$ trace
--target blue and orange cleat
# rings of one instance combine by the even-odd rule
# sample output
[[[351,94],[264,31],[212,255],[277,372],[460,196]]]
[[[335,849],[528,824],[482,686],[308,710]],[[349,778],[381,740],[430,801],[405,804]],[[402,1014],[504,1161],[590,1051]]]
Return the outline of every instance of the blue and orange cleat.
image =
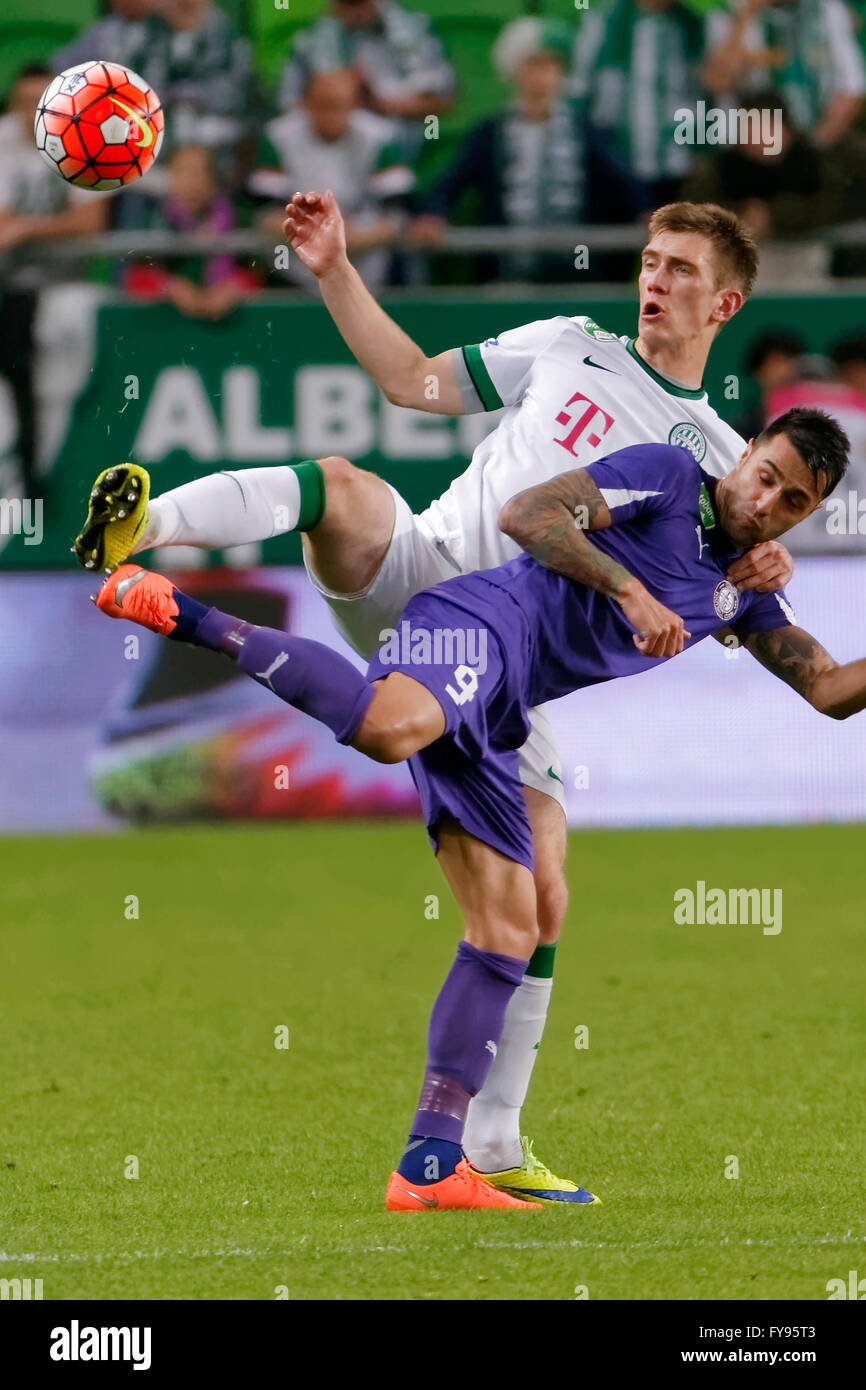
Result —
[[[541,1210],[541,1203],[516,1198],[485,1181],[463,1157],[454,1172],[436,1183],[420,1184],[413,1183],[396,1171],[392,1173],[386,1193],[385,1204],[387,1210],[400,1212],[434,1210],[481,1209]]]
[[[97,594],[93,596],[93,601],[102,612],[111,617],[129,620],[163,636],[170,636],[175,630],[179,609],[173,584],[165,577],[132,564],[126,564],[115,570],[106,580]]]

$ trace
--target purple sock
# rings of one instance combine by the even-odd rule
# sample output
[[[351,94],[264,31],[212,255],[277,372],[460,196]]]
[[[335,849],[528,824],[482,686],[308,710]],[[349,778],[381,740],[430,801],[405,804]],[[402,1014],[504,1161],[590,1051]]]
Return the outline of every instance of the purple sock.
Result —
[[[527,962],[509,956],[480,950],[463,941],[434,1006],[429,1027],[427,1068],[418,1107],[410,1133],[460,1144],[470,1099],[480,1090],[491,1067],[502,1032],[507,1004],[525,974]]]
[[[270,628],[255,626],[214,608],[205,611],[187,640],[229,655],[240,668],[283,700],[327,725],[340,743],[349,743],[359,728],[374,693],[373,685],[344,657],[323,644]]]

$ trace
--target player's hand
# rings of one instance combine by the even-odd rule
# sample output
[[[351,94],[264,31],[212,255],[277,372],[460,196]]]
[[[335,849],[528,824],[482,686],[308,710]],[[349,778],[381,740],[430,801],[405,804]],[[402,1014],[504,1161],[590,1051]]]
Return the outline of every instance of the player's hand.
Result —
[[[759,593],[772,593],[786,586],[792,577],[794,568],[793,559],[784,545],[777,541],[765,541],[754,546],[730,566],[727,572],[728,580],[742,590],[754,590]]]
[[[283,230],[287,240],[302,262],[317,278],[323,275],[346,257],[346,240],[344,220],[333,191],[329,189],[324,192],[296,192],[286,207]]]
[[[673,657],[682,652],[686,641],[692,634],[685,629],[683,619],[655,599],[638,580],[629,579],[616,596],[627,619],[636,630],[633,639],[638,650],[647,657]]]

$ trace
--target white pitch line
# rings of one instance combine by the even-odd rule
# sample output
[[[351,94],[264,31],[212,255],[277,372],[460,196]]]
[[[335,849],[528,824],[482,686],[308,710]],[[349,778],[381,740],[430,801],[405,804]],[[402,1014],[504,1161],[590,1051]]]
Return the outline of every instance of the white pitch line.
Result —
[[[681,1242],[645,1241],[624,1244],[614,1241],[592,1241],[575,1238],[559,1240],[492,1240],[481,1237],[470,1242],[462,1241],[452,1247],[452,1253],[469,1252],[478,1249],[503,1250],[535,1250],[572,1249],[588,1251],[610,1251],[626,1256],[635,1251],[665,1249],[684,1252],[696,1249],[738,1248],[736,1246],[789,1249],[792,1243],[775,1239],[747,1238],[732,1245],[730,1238]],[[0,1264],[73,1263],[159,1259],[203,1259],[236,1258],[269,1259],[298,1257],[310,1237],[303,1236],[295,1248],[259,1250],[247,1248],[102,1252],[0,1252]],[[417,1250],[392,1245],[356,1246],[347,1244],[323,1248],[315,1247],[317,1257],[333,1255],[343,1257],[354,1254],[395,1253],[415,1256]],[[809,1241],[809,1246],[836,1246],[866,1244],[866,1235],[856,1235],[850,1230],[840,1236],[821,1236]]]

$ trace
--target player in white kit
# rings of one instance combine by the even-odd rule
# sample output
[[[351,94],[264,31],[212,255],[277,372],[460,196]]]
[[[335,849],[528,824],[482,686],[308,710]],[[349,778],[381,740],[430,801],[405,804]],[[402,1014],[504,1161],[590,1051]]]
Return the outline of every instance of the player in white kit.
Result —
[[[331,609],[336,625],[359,654],[369,659],[412,595],[456,574],[499,565],[519,554],[518,546],[498,529],[499,510],[512,496],[533,485],[636,442],[669,442],[690,448],[705,471],[720,477],[731,470],[747,445],[712,409],[701,383],[713,339],[749,296],[757,268],[756,244],[734,214],[712,205],[673,204],[653,214],[639,278],[640,308],[636,338],[616,337],[584,315],[544,319],[429,358],[377,304],[346,257],[343,219],[333,193],[296,193],[286,211],[285,232],[295,252],[318,278],[324,301],[352,352],[394,404],[448,416],[509,407],[495,429],[479,444],[466,471],[419,516],[385,481],[337,456],[292,465],[214,474],[148,501],[145,471],[129,464],[100,474],[76,551],[89,568],[114,568],[130,554],[157,546],[185,544],[212,549],[270,538],[288,529],[302,530],[306,572]],[[534,844],[539,946],[509,1006],[497,1057],[485,1084],[471,1104],[463,1142],[468,1157],[487,1178],[507,1190],[566,1203],[578,1185],[551,1172],[520,1134],[520,1116],[549,1006],[555,945],[566,909],[564,787],[549,718],[538,708],[519,762]],[[782,587],[792,575],[790,556],[777,541],[754,547],[728,574],[733,583],[765,591]]]

